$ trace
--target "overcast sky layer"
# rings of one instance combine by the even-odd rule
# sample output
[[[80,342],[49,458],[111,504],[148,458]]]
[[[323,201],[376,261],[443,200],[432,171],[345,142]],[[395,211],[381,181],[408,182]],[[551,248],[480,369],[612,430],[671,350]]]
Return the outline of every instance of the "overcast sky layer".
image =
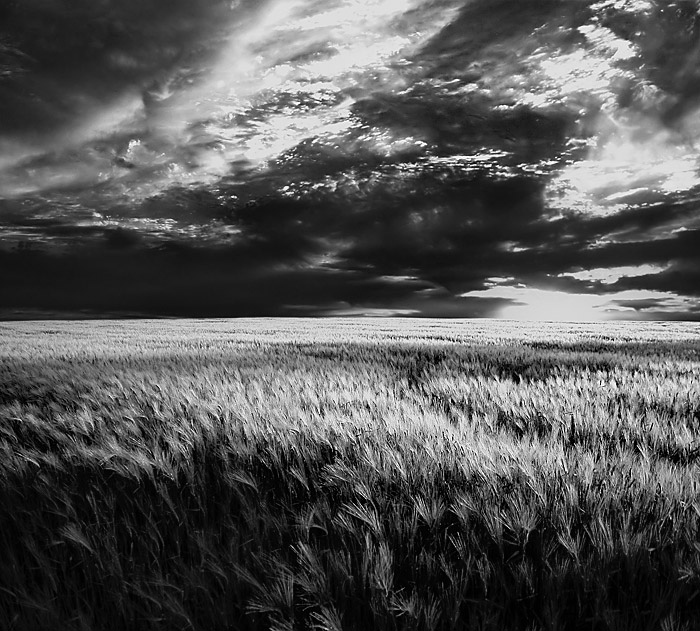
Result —
[[[187,2],[183,0],[34,0],[0,3],[0,317],[398,315],[569,320],[643,319],[700,320],[700,66],[700,9],[696,1],[482,0],[295,0]]]

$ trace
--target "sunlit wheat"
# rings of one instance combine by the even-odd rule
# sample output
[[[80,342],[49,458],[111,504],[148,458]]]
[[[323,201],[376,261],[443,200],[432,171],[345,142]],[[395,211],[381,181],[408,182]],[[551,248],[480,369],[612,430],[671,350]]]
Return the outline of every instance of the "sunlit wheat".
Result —
[[[3,325],[0,358],[0,617],[18,629],[319,629],[445,630],[450,629],[693,629],[700,618],[700,331],[682,323],[673,330],[650,323],[622,329],[586,326],[541,330],[536,324],[515,326],[509,339],[502,323],[452,322],[421,328],[417,323],[285,321],[254,322],[60,323]]]

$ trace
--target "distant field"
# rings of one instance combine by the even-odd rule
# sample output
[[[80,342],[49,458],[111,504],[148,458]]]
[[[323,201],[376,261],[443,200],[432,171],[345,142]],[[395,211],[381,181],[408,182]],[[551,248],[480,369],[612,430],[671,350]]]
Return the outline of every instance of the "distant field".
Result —
[[[527,324],[498,321],[376,320],[288,320],[0,323],[0,629],[119,630],[438,630],[694,630],[700,628],[700,325],[679,323]]]

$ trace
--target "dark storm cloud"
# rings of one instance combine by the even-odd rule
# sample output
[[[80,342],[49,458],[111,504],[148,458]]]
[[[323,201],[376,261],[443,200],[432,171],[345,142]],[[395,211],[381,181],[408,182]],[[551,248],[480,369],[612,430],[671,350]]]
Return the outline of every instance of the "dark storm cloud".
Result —
[[[116,250],[96,252],[85,249],[61,255],[32,251],[19,251],[0,254],[2,293],[0,297],[0,316],[35,317],[74,315],[207,316],[315,315],[392,313],[423,316],[458,317],[488,317],[511,301],[495,298],[459,298],[444,289],[416,279],[381,277],[368,273],[265,263],[259,252],[257,261],[247,253],[222,250],[203,250],[182,246],[153,250],[128,251]]]
[[[221,26],[230,18],[230,3],[220,0],[193,2],[182,0],[45,0],[41,2],[3,2],[0,12],[0,133],[36,135],[62,126],[82,115],[90,113],[101,103],[105,103],[127,87],[147,88],[151,81],[160,79],[177,68],[209,54],[222,36]]]
[[[601,245],[584,243],[584,247],[578,251],[574,248],[567,249],[561,256],[570,268],[578,264],[585,269],[597,267],[637,266],[645,264],[660,264],[699,265],[700,261],[698,246],[700,246],[700,230],[686,230],[660,239],[654,232],[663,231],[664,226],[660,225],[655,229],[637,230],[636,235],[637,241],[612,242]],[[551,258],[556,259],[558,253],[553,253]]]
[[[379,307],[413,312],[427,303],[430,313],[441,303],[447,311],[463,316],[472,312],[468,305],[481,301],[462,301],[439,291],[434,301],[422,299],[420,294],[431,287],[423,282],[398,279],[380,279],[370,274],[280,264],[277,256],[274,261],[262,251],[206,249],[170,245],[164,248],[147,250],[101,249],[84,248],[61,254],[27,250],[0,253],[0,283],[3,289],[0,299],[0,313],[97,313],[187,316],[297,315],[327,311],[340,304],[360,311]]]
[[[676,262],[667,269],[656,274],[631,277],[616,282],[611,288],[616,290],[625,289],[642,289],[671,292],[686,296],[700,297],[700,255],[697,255],[694,266],[692,266],[686,262],[680,263]]]
[[[564,7],[571,20],[573,13],[562,0],[522,0],[518,3],[507,0],[476,0],[465,3],[457,18],[448,25],[428,43],[422,52],[422,57],[433,58],[439,65],[441,74],[452,69],[461,73],[465,61],[477,58],[483,49],[498,42],[530,34],[535,29],[545,24],[555,11],[561,18]]]
[[[687,230],[657,238],[682,212],[670,207],[641,213],[642,219],[636,227],[629,216],[608,219],[574,216],[552,221],[544,199],[545,179],[526,176],[497,179],[488,172],[466,176],[448,172],[406,172],[390,164],[381,176],[374,165],[363,179],[355,170],[344,186],[321,192],[312,185],[290,197],[256,181],[251,192],[240,185],[213,191],[176,191],[146,202],[148,215],[231,227],[234,236],[208,245],[153,232],[149,224],[120,227],[73,226],[64,216],[42,221],[43,233],[70,246],[69,251],[6,251],[0,274],[3,307],[132,312],[157,315],[289,315],[385,309],[422,315],[491,316],[515,301],[493,297],[459,297],[461,293],[488,288],[492,277],[511,278],[500,282],[572,292],[606,294],[627,290],[671,291],[682,295],[698,295],[700,230]],[[667,272],[626,278],[613,283],[559,276],[589,269],[651,264],[669,265]],[[654,305],[619,305],[648,314]],[[622,225],[625,239],[616,242]],[[272,191],[262,196],[258,189]]]
[[[370,223],[352,245],[343,252],[348,262],[359,261],[384,271],[398,274],[419,272],[429,279],[460,291],[480,286],[485,276],[493,275],[501,266],[505,244],[518,238],[521,233],[529,231],[541,212],[541,187],[535,182],[527,180],[515,180],[498,183],[478,180],[451,187],[421,186],[428,183],[417,183],[416,190],[405,199],[400,196],[373,206],[374,211],[369,216]]]
[[[430,84],[421,84],[400,94],[373,94],[357,102],[353,107],[354,114],[362,121],[373,127],[388,128],[397,134],[416,135],[429,145],[435,153],[446,155],[462,151],[475,151],[487,146],[516,152],[533,161],[562,148],[574,126],[574,114],[566,111],[549,113],[545,116],[526,106],[501,110],[493,110],[493,99],[471,95],[468,99],[457,97],[448,89],[441,90]]]
[[[272,221],[293,239],[296,233],[309,244],[324,236],[344,235],[347,241],[340,251],[342,265],[348,268],[371,269],[383,274],[413,274],[457,292],[483,288],[486,278],[513,276],[534,285],[552,285],[552,277],[587,269],[687,262],[697,266],[698,238],[696,231],[688,230],[661,238],[657,235],[671,219],[678,219],[672,207],[656,208],[651,212],[642,211],[640,223],[635,226],[630,212],[617,221],[577,216],[554,221],[549,218],[543,195],[545,183],[541,179],[521,177],[501,180],[479,177],[446,183],[441,177],[432,181],[424,175],[417,180],[392,188],[390,199],[380,189],[375,197],[371,194],[354,208],[320,206],[311,211],[302,203],[294,202],[299,212],[284,213]],[[607,286],[601,283],[587,283],[588,290],[605,291]],[[624,226],[625,240],[619,242],[620,226]],[[610,287],[610,291],[623,288],[621,284]],[[663,289],[650,284],[648,289]]]
[[[3,287],[2,306],[27,309],[100,310],[175,315],[269,315],[386,309],[423,315],[490,316],[509,301],[495,298],[461,298],[455,293],[482,286],[490,265],[497,265],[499,240],[515,238],[540,212],[541,185],[528,179],[497,183],[478,180],[453,190],[422,178],[421,184],[397,182],[398,195],[388,195],[382,186],[360,199],[342,195],[290,199],[271,194],[240,205],[238,201],[214,203],[210,194],[179,196],[179,216],[202,218],[216,214],[238,231],[229,246],[200,247],[173,239],[155,239],[147,230],[65,226],[59,218],[43,225],[44,233],[54,240],[63,237],[69,251],[17,250],[4,253],[0,278]],[[328,254],[330,263],[317,262]]]
[[[336,259],[335,268],[354,271],[369,271],[378,275],[416,275],[428,282],[460,292],[483,286],[484,278],[501,271],[505,245],[533,231],[543,212],[542,183],[529,178],[515,178],[499,182],[483,176],[445,184],[444,177],[422,174],[416,178],[399,173],[393,173],[394,181],[365,182],[362,195],[341,189],[316,199],[311,195],[295,199],[269,197],[232,210],[229,221],[242,231],[243,237],[257,248],[300,260],[329,249]]]
[[[3,288],[0,304],[2,308],[43,309],[69,311],[81,310],[127,312],[156,315],[278,315],[283,313],[283,304],[309,301],[311,296],[330,301],[338,298],[335,284],[342,280],[339,276],[316,271],[270,268],[252,262],[241,253],[195,250],[186,246],[178,248],[171,246],[165,249],[130,251],[121,250],[99,251],[85,249],[59,255],[36,252],[15,252],[1,254],[2,270],[0,276]]]
[[[566,273],[589,269],[641,265],[647,263],[664,263],[676,257],[674,250],[678,243],[677,237],[653,242],[644,241],[624,243],[608,243],[601,245],[583,240],[572,243],[559,244],[556,240],[545,239],[537,245],[520,251],[507,253],[499,259],[500,272],[505,272],[509,269],[518,270],[519,274],[527,276]],[[543,232],[546,236],[548,231],[544,228]]]
[[[698,201],[697,195],[686,195],[684,199],[675,201],[673,199],[651,203],[647,200],[644,206],[632,206],[605,216],[585,216],[571,214],[562,218],[553,224],[553,235],[571,241],[594,242],[598,240],[613,238],[617,241],[633,241],[641,235],[657,234],[662,227],[680,227],[696,218]],[[654,195],[647,193],[648,197]]]

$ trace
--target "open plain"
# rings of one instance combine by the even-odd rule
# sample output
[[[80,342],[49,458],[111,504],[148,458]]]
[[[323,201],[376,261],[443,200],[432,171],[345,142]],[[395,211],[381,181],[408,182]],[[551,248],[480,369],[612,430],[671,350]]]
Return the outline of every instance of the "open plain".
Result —
[[[544,324],[478,320],[311,319],[0,322],[0,626],[6,629],[119,630],[124,629],[339,630],[692,630],[700,625],[700,325],[687,323]]]

